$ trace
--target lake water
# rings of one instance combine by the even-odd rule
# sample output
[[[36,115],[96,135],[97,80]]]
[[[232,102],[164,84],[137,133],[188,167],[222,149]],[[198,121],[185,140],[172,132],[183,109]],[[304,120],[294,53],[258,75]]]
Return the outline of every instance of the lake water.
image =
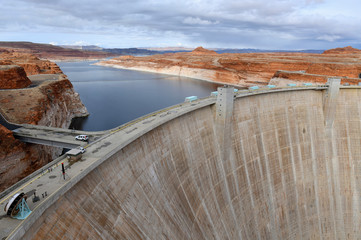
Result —
[[[90,113],[89,117],[82,119],[77,119],[71,127],[80,130],[93,131],[110,129],[118,126],[149,113],[156,111],[169,106],[184,102],[185,97],[192,96],[204,97],[209,96],[211,92],[216,90],[219,85],[212,83],[190,78],[121,69],[92,65],[95,62],[86,61],[81,62],[59,62],[57,63],[72,83],[76,92],[78,92],[82,101]]]

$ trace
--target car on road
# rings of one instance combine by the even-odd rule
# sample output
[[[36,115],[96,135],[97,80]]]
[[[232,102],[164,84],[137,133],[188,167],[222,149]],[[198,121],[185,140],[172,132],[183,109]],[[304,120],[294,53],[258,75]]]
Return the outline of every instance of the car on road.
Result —
[[[89,139],[90,138],[86,135],[78,135],[74,138],[77,140],[82,141],[88,141]]]
[[[84,148],[80,146],[80,147],[77,148],[81,151],[81,153],[85,153],[85,149]]]

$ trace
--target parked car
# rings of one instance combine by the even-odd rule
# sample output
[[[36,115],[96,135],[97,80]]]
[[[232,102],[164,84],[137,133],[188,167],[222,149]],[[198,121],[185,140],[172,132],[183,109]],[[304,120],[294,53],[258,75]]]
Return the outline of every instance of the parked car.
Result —
[[[88,141],[89,139],[90,138],[86,135],[79,135],[75,137],[76,140],[83,141]]]

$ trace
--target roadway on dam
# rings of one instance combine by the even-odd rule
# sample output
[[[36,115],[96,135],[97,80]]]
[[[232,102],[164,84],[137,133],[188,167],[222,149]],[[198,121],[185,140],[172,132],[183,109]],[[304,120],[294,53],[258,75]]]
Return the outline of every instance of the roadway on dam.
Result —
[[[361,87],[345,87],[330,93],[324,86],[303,88],[250,91],[239,91],[232,110],[223,107],[222,95],[174,106],[136,120],[117,129],[87,146],[83,160],[67,166],[65,181],[62,177],[58,162],[48,170],[39,174],[0,200],[1,207],[16,192],[21,191],[31,194],[35,190],[42,200],[33,204],[30,195],[28,202],[33,212],[24,222],[1,216],[0,231],[11,239],[325,239],[357,239],[361,233],[361,149]],[[231,119],[230,126],[222,128],[227,121],[222,122],[222,115],[233,111]]]

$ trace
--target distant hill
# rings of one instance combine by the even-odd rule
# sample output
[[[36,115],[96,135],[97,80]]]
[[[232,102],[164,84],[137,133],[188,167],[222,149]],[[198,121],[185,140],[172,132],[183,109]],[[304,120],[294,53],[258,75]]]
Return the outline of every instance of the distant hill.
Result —
[[[64,46],[62,47],[70,48],[87,50],[98,51],[102,51],[116,54],[121,55],[151,55],[168,53],[185,52],[191,52],[195,49],[191,48],[177,47],[167,47],[161,48],[163,47],[135,48],[103,48],[96,46],[91,45],[89,46]],[[323,53],[325,50],[271,50],[253,49],[249,48],[245,49],[241,49],[213,48],[212,50],[218,53],[264,53],[271,52],[269,53],[276,52],[290,52],[311,53]]]
[[[324,52],[324,50],[272,50],[254,49],[249,48],[245,49],[214,49],[216,52],[221,54],[222,53],[271,53],[280,52],[287,53],[285,52],[298,53],[313,53],[320,54]]]
[[[120,55],[151,55],[169,53],[173,53],[178,52],[180,51],[157,51],[145,49],[135,48],[114,48],[110,49],[104,48],[103,51]]]
[[[77,49],[67,48],[62,47],[49,44],[44,44],[28,42],[4,42],[0,41],[0,48],[25,53],[29,53],[34,55],[40,58],[55,59],[97,59],[115,56],[117,56],[108,52],[98,51],[89,51]]]
[[[361,50],[359,49],[354,48],[350,46],[346,46],[348,47],[338,48],[331,49],[324,51],[323,55],[324,54],[360,54],[361,52]]]
[[[93,59],[111,57],[122,55],[131,55],[135,56],[150,55],[183,52],[190,52],[195,49],[180,47],[136,48],[104,48],[93,45],[84,46],[78,45],[63,45],[57,46],[49,44],[43,44],[28,42],[0,42],[0,48],[12,49],[18,51],[30,53],[42,58],[55,59],[88,59],[95,58]],[[284,52],[317,53],[323,53],[325,50],[301,50],[297,51],[293,50],[273,50],[251,49],[252,48],[244,49],[237,49],[217,48],[212,50],[218,53],[261,53]]]
[[[190,52],[194,49],[173,48],[175,49],[169,48],[118,48],[104,48],[97,46],[91,45],[87,46],[69,45],[61,45],[61,47],[74,49],[78,49],[94,51],[101,51],[111,53],[118,55],[151,55],[168,53],[185,52]]]

